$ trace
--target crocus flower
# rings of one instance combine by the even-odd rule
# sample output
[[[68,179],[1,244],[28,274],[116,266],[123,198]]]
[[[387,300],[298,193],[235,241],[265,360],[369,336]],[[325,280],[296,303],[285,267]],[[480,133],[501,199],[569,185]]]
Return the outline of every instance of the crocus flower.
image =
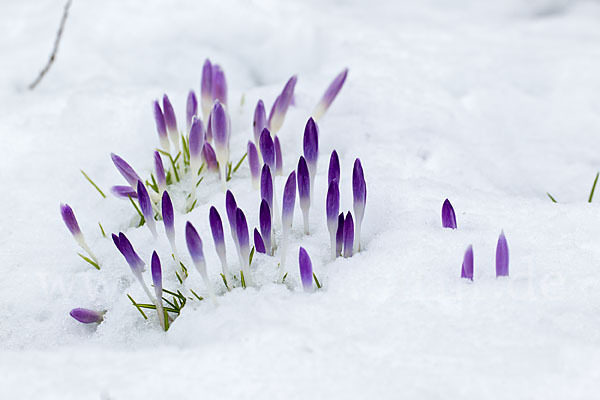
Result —
[[[159,102],[155,99],[153,106],[154,116],[158,134],[161,145],[164,150],[168,152],[170,151],[170,145],[165,122],[164,116],[161,108]]]
[[[115,166],[119,172],[127,181],[131,187],[135,190],[137,190],[137,182],[141,179],[137,173],[134,170],[127,162],[117,155],[111,152],[111,158]]]
[[[268,123],[270,131],[277,133],[283,124],[286,114],[293,97],[295,86],[298,78],[294,75],[288,80],[281,93],[277,98],[270,111]]]
[[[65,224],[75,240],[83,250],[85,250],[95,263],[99,265],[98,260],[87,244],[83,235],[80,229],[76,218],[72,209],[69,205],[65,204],[60,204],[60,210],[62,218]]]
[[[344,231],[343,235],[344,245],[343,256],[346,258],[351,257],[353,253],[354,237],[354,224],[351,212],[348,212],[345,219],[344,224]]]
[[[159,152],[155,150],[154,155],[154,160],[155,170],[158,188],[160,193],[166,190],[166,177],[163,163]],[[136,194],[137,196],[137,191]]]
[[[216,251],[221,263],[223,273],[227,282],[231,282],[231,278],[228,269],[227,261],[226,256],[226,248],[224,240],[224,233],[222,221],[220,216],[216,208],[212,206],[209,211],[209,221],[212,234],[215,246]]]
[[[261,133],[262,133],[263,129],[267,127],[267,121],[265,109],[263,101],[259,100],[256,106],[254,114],[253,124],[254,140],[256,145],[259,145],[259,141]]]
[[[194,91],[190,90],[188,94],[186,105],[186,123],[187,131],[189,132],[192,122],[193,117],[197,116],[198,108],[198,103],[196,95]]]
[[[138,198],[138,202],[143,215],[146,222],[146,224],[154,237],[156,239],[157,235],[154,218],[154,213],[151,200],[148,193],[147,189],[141,181],[138,181],[137,188]]]
[[[258,152],[256,147],[252,141],[248,141],[247,150],[249,167],[250,169],[252,180],[253,189],[257,189],[259,185],[260,173],[260,164]]]
[[[473,282],[473,270],[474,266],[473,255],[473,248],[470,244],[465,253],[461,269],[461,278],[469,279]]]
[[[329,108],[331,104],[338,94],[342,87],[346,79],[348,72],[348,68],[345,68],[342,72],[337,75],[333,81],[326,90],[322,98],[315,108],[312,114],[315,120],[319,120],[326,112]]]
[[[261,173],[261,198],[265,200],[268,204],[271,211],[271,216],[272,218],[273,206],[273,183],[272,179],[271,170],[267,164],[264,164]]]
[[[212,142],[213,135],[212,132],[212,124],[211,119],[212,113],[211,111],[208,116],[206,128],[205,136],[205,140],[209,142]],[[212,111],[212,107],[211,110]]]
[[[215,151],[209,142],[204,142],[203,146],[202,155],[203,160],[206,164],[207,170],[212,171],[218,171],[218,165],[216,156]]]
[[[266,127],[262,132],[260,136],[259,143],[260,150],[265,164],[269,166],[273,171],[275,168],[275,151],[274,144],[269,131]]]
[[[129,186],[122,186],[118,185],[116,186],[112,186],[110,190],[111,190],[111,192],[114,196],[119,197],[126,199],[130,197],[133,198],[137,199],[137,191],[132,188]]]
[[[442,210],[442,227],[447,228],[456,229],[457,227],[455,212],[451,204],[447,198],[443,203]]]
[[[163,222],[165,230],[165,233],[169,242],[175,259],[179,267],[181,262],[179,257],[175,239],[174,215],[174,211],[172,202],[170,196],[166,190],[163,193],[161,205]],[[185,279],[186,275],[182,269],[182,278]]]
[[[226,211],[230,227],[232,238],[239,252],[237,237],[236,224],[237,203],[233,194],[229,189],[226,193]]]
[[[330,184],[332,180],[337,180],[338,184],[340,181],[340,165],[339,158],[337,153],[334,149],[331,154],[330,159],[328,173],[328,184]]]
[[[265,246],[268,252],[268,254],[272,254],[273,250],[271,236],[272,238],[272,227],[271,212],[268,203],[265,199],[262,199],[260,206],[259,213],[259,224],[261,233],[264,240]]]
[[[342,254],[343,247],[344,231],[344,217],[343,213],[340,213],[338,218],[338,222],[336,234],[336,256],[341,256]]]
[[[225,187],[226,174],[225,174],[227,163],[229,159],[229,147],[228,143],[229,139],[229,123],[227,114],[222,104],[216,101],[211,114],[211,126],[215,147],[216,157],[219,165],[223,187]]]
[[[163,291],[162,284],[162,273],[161,262],[155,250],[152,255],[151,263],[151,267],[152,279],[155,291],[157,301],[156,302],[156,307],[158,315],[159,320],[162,328],[166,330],[165,325],[165,315],[162,302],[162,295]]]
[[[318,155],[318,128],[316,124],[312,118],[310,118],[307,123],[305,128],[303,140],[303,145],[304,155],[310,174],[310,178],[311,192],[315,191],[314,190],[314,180],[316,176]]]
[[[281,282],[284,276],[287,247],[287,239],[292,226],[296,194],[296,172],[292,171],[288,177],[284,189],[282,207],[282,232],[281,255],[279,282]]]
[[[202,71],[201,86],[201,103],[203,118],[206,122],[207,119],[213,104],[212,91],[212,66],[210,60],[206,59],[204,63]]]
[[[354,244],[355,248],[354,251],[356,252],[360,251],[360,241],[361,227],[364,215],[365,209],[367,192],[365,179],[360,159],[355,160],[353,171],[353,206],[356,218],[356,235]]]
[[[496,254],[496,276],[509,276],[509,251],[507,241],[505,235],[502,230],[497,243]]]
[[[303,287],[305,292],[313,292],[313,272],[311,259],[306,251],[303,247],[299,247],[299,263],[300,275]]]
[[[255,227],[254,229],[254,246],[257,253],[260,253],[265,254],[266,252],[265,244],[263,240],[261,235]]]
[[[311,186],[310,183],[310,177],[308,167],[305,159],[302,155],[299,160],[297,171],[298,192],[300,201],[300,207],[302,211],[304,222],[304,230],[305,234],[309,234],[309,215]]]
[[[171,141],[174,145],[176,153],[179,151],[179,133],[178,129],[174,110],[170,101],[166,93],[163,97],[163,108],[165,121],[167,129]]]
[[[332,260],[336,258],[336,236],[338,220],[338,216],[340,203],[340,195],[338,181],[334,179],[329,185],[326,198],[326,208],[327,224],[330,235],[331,251]]]
[[[224,105],[227,105],[227,86],[226,82],[225,75],[221,67],[217,64],[213,64],[212,69],[212,93],[213,101],[217,100]]]
[[[205,258],[204,258],[202,241],[194,226],[188,221],[186,225],[186,241],[189,253],[196,268],[202,277],[210,297],[215,305],[217,304],[213,289],[210,283],[207,272]]]
[[[249,236],[248,227],[247,223],[246,218],[242,210],[239,207],[236,211],[236,226],[237,238],[239,246],[240,264],[241,270],[243,271],[246,284],[248,285],[252,285],[252,280],[250,275],[249,264],[249,255],[250,251],[249,246]]]
[[[204,143],[204,135],[205,137],[204,127],[202,121],[198,118],[194,116],[193,118],[189,136],[190,165],[191,170],[194,176],[197,176],[202,160],[202,150]]]
[[[81,323],[87,324],[96,323],[101,323],[103,320],[104,312],[97,311],[89,309],[81,308],[75,308],[70,311],[70,316]]]
[[[113,233],[112,237],[116,247],[121,252],[129,266],[134,276],[138,281],[152,304],[156,304],[154,297],[150,292],[144,280],[142,273],[145,268],[145,264],[135,251],[129,240],[121,231],[118,236]]]
[[[275,161],[275,174],[279,176],[283,176],[283,167],[282,152],[281,145],[279,139],[277,135],[275,135],[274,139]]]

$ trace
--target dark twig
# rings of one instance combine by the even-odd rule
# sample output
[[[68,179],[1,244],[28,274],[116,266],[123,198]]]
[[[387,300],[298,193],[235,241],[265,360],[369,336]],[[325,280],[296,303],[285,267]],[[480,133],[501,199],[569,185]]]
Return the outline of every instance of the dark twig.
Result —
[[[56,35],[52,52],[49,59],[45,66],[41,71],[38,76],[28,87],[31,90],[35,89],[35,88],[43,78],[46,74],[52,65],[55,60],[58,50],[59,45],[61,40],[65,24],[67,19],[70,6],[71,6],[72,0],[67,0],[66,4],[65,4],[62,17],[59,28]]]

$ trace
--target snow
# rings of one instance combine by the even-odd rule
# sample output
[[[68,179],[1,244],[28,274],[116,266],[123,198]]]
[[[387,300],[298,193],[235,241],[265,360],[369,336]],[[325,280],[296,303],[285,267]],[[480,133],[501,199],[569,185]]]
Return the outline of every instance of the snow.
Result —
[[[0,179],[4,188],[0,254],[3,276],[0,280],[0,382],[7,396],[23,399],[246,398],[481,398],[586,399],[598,397],[600,369],[599,205],[585,202],[598,166],[600,119],[600,51],[600,2],[556,0],[482,2],[473,0],[404,2],[231,0],[154,2],[74,2],[55,66],[33,93],[25,89],[46,61],[64,2],[4,2],[0,5],[2,70],[0,82]],[[191,300],[167,333],[161,332],[153,312],[146,323],[127,299],[126,292],[142,302],[143,292],[109,239],[103,239],[96,223],[101,222],[107,232],[124,231],[147,264],[154,249],[165,259],[165,288],[176,288],[166,237],[155,243],[147,228],[128,228],[135,216],[129,203],[112,197],[103,200],[78,172],[82,168],[105,190],[124,182],[110,162],[111,151],[123,156],[144,177],[152,171],[152,151],[158,144],[150,102],[167,92],[183,125],[186,91],[199,88],[201,67],[206,57],[221,64],[227,76],[233,132],[232,159],[238,160],[252,136],[251,121],[255,102],[261,97],[269,108],[290,75],[299,74],[295,101],[280,132],[286,177],[301,153],[304,123],[331,79],[347,65],[350,70],[345,86],[320,124],[320,158],[309,237],[302,234],[301,210],[296,206],[293,233],[287,256],[288,286],[272,284],[278,258],[255,257],[259,287],[223,293],[219,264],[208,226],[208,209],[214,204],[225,219],[224,194],[213,176],[198,188],[199,204],[191,214],[182,214],[183,198],[175,196],[177,245],[191,267],[183,238],[184,223],[190,219],[203,237],[210,278],[221,293],[218,307]],[[369,190],[362,232],[363,251],[349,259],[330,260],[324,207],[329,153],[335,148],[340,154],[342,210],[351,210],[351,167],[356,156],[361,158]],[[102,271],[96,271],[76,256],[78,248],[60,219],[59,203],[71,204],[88,242],[102,261]],[[252,190],[246,162],[229,184],[252,227],[257,225],[259,194]],[[300,289],[296,249],[306,247],[324,289],[308,295]],[[511,255],[510,278],[496,280],[494,267],[496,240],[504,228]],[[75,306],[108,310],[105,321],[97,327],[82,325],[67,315]],[[462,257],[469,243],[474,245],[474,282],[459,279]],[[456,209],[458,230],[441,229],[440,211],[446,197]],[[205,294],[200,275],[193,270],[185,286]],[[229,261],[236,263],[231,236],[226,228]],[[285,178],[277,177],[277,194],[281,196]],[[549,192],[560,202],[554,205],[545,194]]]

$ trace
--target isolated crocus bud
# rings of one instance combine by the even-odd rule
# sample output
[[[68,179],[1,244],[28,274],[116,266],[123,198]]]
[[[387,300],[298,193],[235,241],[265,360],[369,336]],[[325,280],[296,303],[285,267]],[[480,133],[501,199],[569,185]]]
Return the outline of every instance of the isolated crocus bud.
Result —
[[[353,171],[353,204],[356,220],[356,232],[354,246],[355,246],[354,251],[356,252],[360,251],[360,240],[361,228],[365,210],[367,192],[365,179],[360,159],[355,160]]]
[[[265,164],[269,166],[273,171],[275,167],[275,151],[274,144],[269,131],[266,127],[262,132],[260,136],[259,143],[261,153]]]
[[[213,101],[216,100],[220,101],[223,105],[227,105],[227,86],[226,82],[225,75],[222,69],[219,64],[214,64],[212,68],[213,75],[212,78],[212,93]]]
[[[275,174],[279,176],[283,176],[283,168],[282,151],[280,141],[276,134],[274,138],[275,161]]]
[[[126,199],[130,197],[133,198],[137,199],[137,191],[132,188],[129,186],[122,186],[118,185],[116,186],[112,186],[110,190],[111,190],[111,192],[114,196]]]
[[[155,291],[157,301],[156,304],[158,316],[160,323],[162,328],[165,329],[165,316],[163,307],[162,302],[162,295],[163,291],[162,284],[162,273],[161,262],[155,250],[152,255],[151,262],[151,269],[152,279]]]
[[[155,150],[154,155],[154,160],[156,179],[160,194],[166,189],[166,177],[163,163],[159,152]]]
[[[73,211],[69,205],[65,204],[60,204],[60,210],[62,218],[65,224],[72,235],[78,242],[84,237],[81,231]]]
[[[343,213],[340,213],[338,217],[338,222],[336,234],[336,256],[341,256],[342,254],[343,247],[344,231],[344,217]]]
[[[457,227],[456,218],[454,210],[451,204],[447,198],[443,203],[442,210],[442,227],[447,228],[456,229]]]
[[[271,109],[268,122],[269,128],[273,133],[277,133],[283,124],[286,114],[293,97],[295,87],[297,80],[297,76],[292,76],[287,82],[279,96],[278,96]]]
[[[345,219],[344,224],[344,245],[343,256],[346,258],[351,257],[353,253],[354,237],[354,224],[352,214],[348,212]]]
[[[272,217],[273,205],[273,185],[271,171],[268,165],[264,163],[261,173],[261,198],[265,200],[268,204],[271,211],[271,215]]]
[[[342,72],[337,75],[333,81],[326,90],[322,98],[315,108],[312,114],[315,120],[319,120],[326,112],[329,108],[331,104],[338,94],[342,87],[346,79],[348,72],[348,68],[345,68]]]
[[[101,323],[103,320],[104,312],[97,311],[83,308],[75,308],[70,311],[70,316],[81,323],[87,324],[96,323]]]
[[[255,227],[254,232],[254,246],[257,253],[260,253],[265,254],[266,252],[265,244],[263,240],[261,235]]]
[[[210,60],[206,59],[204,63],[202,71],[201,86],[201,103],[203,118],[206,121],[211,110],[213,104],[212,91],[212,66]]]
[[[147,225],[152,234],[156,239],[157,235],[154,218],[153,217],[153,211],[152,202],[149,196],[147,189],[141,181],[138,181],[137,188],[138,198],[138,202],[143,215]]]
[[[265,109],[263,101],[259,100],[257,104],[255,109],[253,123],[254,141],[257,146],[259,143],[260,136],[262,132],[267,126],[267,121]]]
[[[336,180],[339,184],[340,180],[340,165],[339,158],[337,153],[334,149],[331,154],[330,159],[328,173],[328,184],[329,184],[334,180]]]
[[[224,238],[224,233],[222,221],[220,216],[216,208],[212,206],[209,211],[209,221],[212,234],[215,246],[216,251],[221,263],[223,273],[226,277],[226,281],[230,282],[230,276],[229,274],[226,256],[226,248]]]
[[[202,153],[202,157],[206,165],[207,170],[212,171],[218,171],[218,164],[215,152],[213,148],[210,143],[204,141]]]
[[[332,260],[336,258],[336,236],[338,220],[338,216],[340,203],[340,195],[338,181],[334,179],[329,185],[326,198],[326,208],[327,224],[330,235],[331,251]]]
[[[164,115],[166,126],[170,139],[174,146],[177,153],[179,150],[179,133],[178,129],[175,115],[174,110],[170,101],[166,93],[163,97],[163,107]]]
[[[236,224],[237,238],[239,246],[240,266],[244,274],[244,278],[247,285],[252,285],[252,279],[250,275],[249,264],[249,235],[247,223],[246,218],[242,210],[239,207],[236,211]]]
[[[226,167],[229,157],[228,134],[229,127],[228,126],[229,123],[227,115],[221,103],[216,101],[211,114],[211,126],[215,147],[215,151],[221,175],[222,182],[225,182],[225,173]]]
[[[298,191],[300,206],[303,214],[304,224],[304,230],[305,234],[309,234],[309,215],[311,186],[310,183],[310,177],[308,167],[305,158],[301,156],[299,160],[297,171],[297,175]]]
[[[137,182],[141,179],[137,173],[134,170],[127,162],[117,155],[111,152],[111,158],[115,166],[119,172],[126,180],[133,189],[137,191]]]
[[[282,211],[282,228],[285,235],[291,229],[294,211],[296,194],[296,172],[292,171],[288,177],[285,185],[283,194]]]
[[[465,253],[461,269],[461,278],[469,279],[473,282],[473,270],[474,266],[473,253],[473,248],[470,244]]]
[[[299,247],[299,265],[301,281],[305,292],[313,292],[313,272],[311,259],[306,251],[303,247]]]
[[[262,236],[262,239],[264,239],[265,246],[268,252],[268,254],[272,254],[272,242],[271,238],[272,234],[272,226],[271,211],[269,206],[266,200],[262,199],[260,206],[259,213],[259,225]]]
[[[190,90],[188,94],[186,105],[186,123],[187,131],[189,132],[192,123],[193,117],[197,116],[198,108],[198,103],[196,95],[194,91]]]
[[[154,116],[157,130],[161,146],[165,151],[170,152],[170,144],[167,132],[164,116],[161,108],[159,102],[155,99],[153,106]]]
[[[248,141],[247,149],[248,159],[249,166],[251,174],[253,188],[257,189],[259,185],[260,173],[260,163],[257,149],[252,141]]]
[[[496,254],[496,276],[509,276],[509,251],[507,241],[505,235],[502,230],[497,243]]]
[[[206,268],[206,264],[203,252],[203,246],[202,241],[194,226],[188,221],[186,225],[186,241],[189,253],[196,268],[200,274],[204,282],[210,297],[216,305],[216,300],[213,289],[209,280]]]
[[[198,118],[194,116],[192,119],[192,124],[190,129],[189,140],[190,163],[190,167],[192,172],[194,176],[198,173],[200,166],[202,162],[202,150],[204,143],[204,139],[205,135],[204,128],[202,121]]]
[[[310,118],[307,123],[305,128],[303,141],[303,145],[304,155],[310,174],[311,193],[314,190],[314,180],[316,176],[317,169],[318,151],[318,130],[317,126],[312,118]]]

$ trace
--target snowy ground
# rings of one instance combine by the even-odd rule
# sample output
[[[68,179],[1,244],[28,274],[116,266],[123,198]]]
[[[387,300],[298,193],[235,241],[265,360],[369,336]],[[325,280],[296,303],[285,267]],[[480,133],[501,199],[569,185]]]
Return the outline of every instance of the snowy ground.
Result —
[[[56,65],[34,93],[25,89],[46,60],[62,10],[63,1],[3,1],[0,5],[0,135],[3,151],[0,160],[3,206],[0,236],[0,311],[0,383],[7,398],[33,399],[236,398],[473,398],[592,399],[600,388],[600,207],[586,202],[595,173],[600,169],[600,2],[552,0],[488,2],[472,0],[406,2],[281,1],[74,1]],[[104,201],[78,172],[82,167],[104,190],[123,181],[110,162],[110,151],[120,154],[145,176],[152,170],[151,153],[158,143],[150,102],[167,92],[182,120],[186,91],[198,88],[202,63],[207,56],[222,64],[227,74],[234,129],[233,158],[238,159],[251,135],[251,117],[256,99],[263,98],[269,107],[289,76],[298,73],[297,97],[281,132],[286,173],[293,169],[300,154],[304,122],[330,79],[346,65],[351,70],[344,89],[320,124],[321,151],[312,236],[302,237],[300,209],[296,208],[294,242],[288,254],[291,289],[267,281],[274,259],[258,256],[256,263],[263,279],[261,289],[236,290],[219,298],[221,305],[190,304],[165,335],[152,318],[145,323],[125,295],[144,297],[112,243],[99,235],[98,220],[111,232],[126,229],[133,216],[130,205],[112,197]],[[342,209],[351,209],[351,166],[355,156],[362,159],[369,191],[361,254],[330,263],[324,204],[327,158],[335,147],[342,163]],[[214,286],[219,288],[218,263],[208,228],[208,206],[224,209],[224,194],[208,181],[200,193],[203,204],[187,215],[176,214],[179,247],[184,253],[183,226],[188,218],[200,229]],[[77,247],[59,217],[59,202],[72,204],[87,239],[103,261],[103,271],[95,271],[76,256]],[[306,246],[324,289],[308,296],[298,289],[297,246]],[[251,190],[246,163],[229,185],[255,226],[259,195]],[[494,252],[500,230],[505,230],[511,252],[510,279],[495,279]],[[67,315],[72,307],[107,309],[106,319],[97,329],[77,323]],[[147,263],[154,247],[167,254],[166,240],[155,246],[146,228],[126,231]],[[440,208],[447,196],[456,209],[459,230],[453,231],[440,227]],[[463,252],[472,242],[475,255],[475,282],[459,279]],[[199,276],[193,271],[188,287],[204,290]],[[560,202],[554,205],[544,193],[549,192]],[[176,286],[171,275],[165,287]],[[277,178],[279,195],[284,180]]]

